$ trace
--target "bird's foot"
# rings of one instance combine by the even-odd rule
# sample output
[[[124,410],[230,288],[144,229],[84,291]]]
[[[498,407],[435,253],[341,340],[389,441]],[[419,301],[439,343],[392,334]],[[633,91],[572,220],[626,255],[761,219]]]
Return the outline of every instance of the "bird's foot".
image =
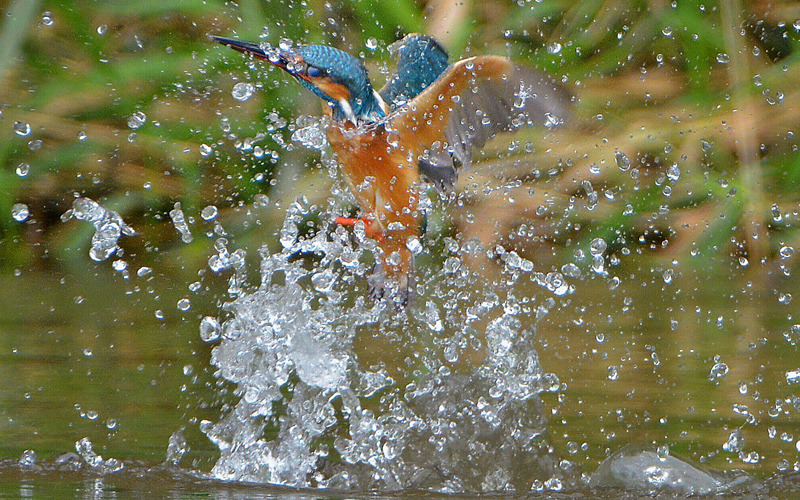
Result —
[[[372,272],[368,278],[368,294],[371,300],[376,301],[384,299],[393,303],[398,311],[404,309],[414,301],[414,277],[413,272],[408,274],[397,274],[387,278],[382,265],[377,261],[373,267]]]
[[[369,237],[381,241],[384,239],[382,231],[375,227],[372,220],[367,218],[350,218],[337,216],[334,223],[345,226],[355,226],[360,221],[364,223],[365,227],[365,234]]]

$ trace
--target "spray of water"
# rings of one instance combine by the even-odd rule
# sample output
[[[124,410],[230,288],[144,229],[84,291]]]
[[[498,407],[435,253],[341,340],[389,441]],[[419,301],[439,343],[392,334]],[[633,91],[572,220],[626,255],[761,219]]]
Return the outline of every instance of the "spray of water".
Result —
[[[388,491],[420,489],[445,493],[524,490],[560,487],[575,476],[568,462],[557,460],[544,435],[546,422],[539,393],[559,389],[557,377],[543,373],[533,342],[532,319],[554,305],[552,296],[541,302],[519,296],[513,284],[527,278],[547,295],[568,293],[565,277],[534,273],[531,263],[512,253],[489,251],[506,264],[503,278],[489,283],[460,262],[469,255],[488,253],[478,242],[447,242],[449,256],[444,266],[432,266],[420,281],[417,303],[404,312],[390,305],[365,301],[365,277],[370,267],[370,252],[342,227],[301,238],[298,227],[305,209],[301,199],[290,206],[281,234],[282,252],[261,251],[260,284],[255,290],[244,286],[243,258],[234,260],[224,241],[217,244],[218,253],[209,260],[213,271],[234,270],[229,290],[235,298],[224,305],[219,337],[203,336],[216,342],[211,359],[219,377],[235,384],[238,403],[218,422],[203,421],[202,429],[222,453],[211,474],[216,478],[304,487]]]

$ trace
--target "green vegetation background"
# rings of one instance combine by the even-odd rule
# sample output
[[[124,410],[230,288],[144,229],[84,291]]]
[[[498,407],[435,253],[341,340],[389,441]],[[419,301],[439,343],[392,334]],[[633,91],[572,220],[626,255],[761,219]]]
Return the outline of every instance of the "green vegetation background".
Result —
[[[281,39],[332,44],[364,58],[378,87],[392,64],[386,46],[407,32],[422,31],[439,36],[453,57],[495,52],[549,72],[576,95],[575,114],[566,126],[547,134],[532,129],[488,149],[483,162],[461,175],[462,196],[434,230],[453,231],[504,244],[547,268],[569,261],[575,243],[603,237],[614,252],[647,252],[666,256],[697,255],[697,262],[720,261],[746,266],[754,262],[790,268],[797,263],[800,243],[800,157],[797,152],[800,7],[796,2],[734,1],[724,2],[617,0],[602,2],[416,2],[412,0],[331,2],[161,0],[82,2],[19,0],[4,4],[0,44],[0,260],[6,269],[85,265],[92,232],[90,224],[61,220],[76,195],[89,197],[118,212],[140,234],[121,243],[128,257],[143,265],[156,258],[192,270],[202,266],[214,240],[200,237],[184,245],[167,213],[180,201],[196,236],[213,230],[213,223],[199,217],[203,206],[216,205],[218,220],[239,245],[266,243],[274,247],[287,204],[305,195],[312,225],[333,183],[318,154],[290,141],[297,116],[319,114],[320,103],[284,76],[207,40],[210,33],[278,44]],[[258,92],[244,103],[231,98],[231,88],[240,80],[255,83]],[[32,215],[22,224],[11,217],[13,204],[26,203]],[[145,114],[145,123],[134,130],[127,123],[136,112]],[[15,132],[16,121],[31,125],[27,136]]]

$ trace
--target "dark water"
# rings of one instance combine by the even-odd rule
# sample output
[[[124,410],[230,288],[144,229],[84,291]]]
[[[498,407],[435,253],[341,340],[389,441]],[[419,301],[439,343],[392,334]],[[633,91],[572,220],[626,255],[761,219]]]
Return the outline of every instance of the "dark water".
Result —
[[[707,270],[653,260],[635,268],[612,268],[610,276],[620,276],[618,285],[607,277],[578,280],[574,294],[557,298],[555,308],[537,324],[536,346],[544,370],[558,375],[562,388],[542,396],[548,422],[548,436],[557,456],[567,458],[586,473],[592,473],[609,454],[629,444],[655,444],[699,466],[721,471],[742,468],[756,479],[732,494],[791,496],[797,482],[800,433],[798,390],[792,371],[800,369],[795,343],[800,340],[795,304],[785,294],[798,295],[797,284],[774,269]],[[107,266],[99,265],[74,276],[35,272],[1,278],[4,307],[0,313],[0,425],[0,494],[7,496],[57,497],[61,496],[142,497],[194,495],[232,498],[313,497],[317,494],[266,486],[212,481],[205,476],[220,455],[199,429],[200,420],[217,421],[236,400],[228,386],[217,381],[209,364],[210,346],[199,340],[198,326],[201,316],[217,313],[225,283],[206,280],[198,293],[189,291],[190,278],[154,274],[148,279],[125,280]],[[83,437],[91,441],[94,453],[125,463],[118,473],[91,469],[81,460],[59,464]],[[177,467],[163,465],[170,436],[181,430],[189,448]],[[622,492],[577,486],[558,495],[616,497]],[[743,443],[726,452],[731,434],[738,429]],[[26,450],[36,453],[32,466],[19,465]],[[175,307],[180,298],[191,298],[192,305],[186,312]]]

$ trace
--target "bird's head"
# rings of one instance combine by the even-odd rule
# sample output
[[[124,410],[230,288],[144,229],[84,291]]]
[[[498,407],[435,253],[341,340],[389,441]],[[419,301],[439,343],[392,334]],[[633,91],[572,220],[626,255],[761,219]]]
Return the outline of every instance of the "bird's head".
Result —
[[[386,115],[386,106],[381,97],[374,91],[364,66],[358,59],[340,50],[331,47],[319,45],[305,45],[287,49],[264,47],[257,44],[227,38],[213,37],[216,41],[241,52],[251,54],[255,57],[266,60],[286,71],[300,83],[328,103],[332,107],[334,120],[343,120],[373,122]]]

